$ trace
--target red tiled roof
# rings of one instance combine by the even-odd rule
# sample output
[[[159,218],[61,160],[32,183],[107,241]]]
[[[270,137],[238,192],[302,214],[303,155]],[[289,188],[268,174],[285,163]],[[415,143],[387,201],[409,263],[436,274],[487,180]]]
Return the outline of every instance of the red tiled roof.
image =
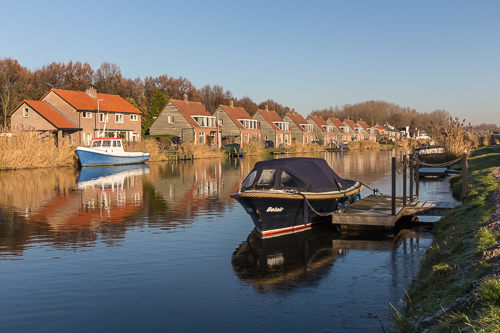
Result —
[[[251,120],[252,118],[243,107],[234,107],[223,105],[218,106],[222,108],[225,112],[238,127],[239,128],[244,128],[244,126],[237,120],[240,119],[247,119]]]
[[[295,113],[287,113],[287,115],[297,126],[297,127],[303,131],[305,131],[305,129],[300,125],[303,124],[308,124],[301,114]]]
[[[318,125],[322,128],[324,128],[321,126],[327,125],[327,123],[322,117],[318,116],[316,116],[310,115],[309,117]]]
[[[372,126],[372,128],[374,128],[380,131],[386,131],[387,129],[383,127],[376,125]]]
[[[338,118],[329,118],[329,119],[333,124],[335,126],[342,132],[344,132],[341,127],[345,126],[344,125]]]
[[[353,129],[355,129],[356,125],[355,125],[354,121],[353,121],[349,119],[345,119],[344,122],[346,122],[348,126],[349,126]]]
[[[199,127],[198,123],[191,116],[211,116],[209,112],[207,112],[204,106],[199,102],[187,102],[183,100],[178,100],[170,99],[169,104],[171,101],[174,105],[190,124],[195,127]]]
[[[365,122],[360,120],[359,122],[358,120],[358,124],[362,126],[365,130],[369,132],[369,130],[367,130],[371,127]]]
[[[131,113],[142,114],[142,112],[129,103],[124,99],[118,95],[114,95],[97,93],[97,98],[90,97],[86,92],[78,91],[73,91],[57,89],[52,89],[40,99],[43,100],[46,96],[52,92],[56,94],[78,111],[97,111],[98,106],[97,101],[103,99],[104,101],[99,102],[99,111],[108,112]]]
[[[53,108],[50,105],[43,101],[25,100],[19,104],[9,115],[10,116],[20,108],[24,103],[31,107],[35,111],[39,114],[50,123],[54,126],[59,129],[78,129],[78,127],[73,123]]]
[[[267,111],[262,109],[258,109],[257,112],[259,112],[272,127],[275,130],[279,130],[279,128],[272,122],[283,122],[283,121],[275,111]]]

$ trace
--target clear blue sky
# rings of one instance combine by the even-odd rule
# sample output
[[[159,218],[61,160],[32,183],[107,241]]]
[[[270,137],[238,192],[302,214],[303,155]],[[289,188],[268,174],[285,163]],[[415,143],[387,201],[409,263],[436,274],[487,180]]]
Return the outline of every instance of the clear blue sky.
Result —
[[[257,103],[270,98],[307,116],[311,110],[338,105],[352,104],[369,100],[382,100],[425,112],[441,109],[475,124],[500,122],[500,1],[219,1],[93,1],[47,1],[1,0],[0,58],[11,57],[32,70],[52,62],[87,61],[95,70],[105,61],[118,65],[124,76],[130,78],[163,75],[188,78],[198,89],[206,84],[219,84],[239,98],[248,95]]]

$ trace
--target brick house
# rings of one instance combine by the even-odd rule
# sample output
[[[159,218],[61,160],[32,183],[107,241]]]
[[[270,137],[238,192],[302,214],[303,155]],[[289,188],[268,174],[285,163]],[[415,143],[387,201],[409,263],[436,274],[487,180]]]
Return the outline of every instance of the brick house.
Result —
[[[347,143],[352,140],[349,126],[344,124],[344,123],[337,118],[328,118],[327,123],[329,125],[333,126],[333,128],[335,135],[335,139],[340,143]]]
[[[170,134],[181,138],[183,142],[193,142],[199,144],[204,144],[217,145],[217,132],[216,117],[210,115],[210,114],[200,102],[192,102],[188,101],[188,97],[185,93],[182,100],[178,100],[170,99],[149,128],[150,135],[163,135]]]
[[[302,145],[312,143],[315,139],[315,135],[313,125],[308,123],[301,114],[295,113],[295,109],[292,109],[292,113],[287,113],[283,119],[284,121],[289,123],[289,126],[292,133],[292,140],[296,140],[297,143],[304,144]]]
[[[257,120],[252,119],[252,118],[243,107],[234,107],[233,101],[230,101],[230,106],[220,105],[216,111],[216,115],[221,131],[222,140],[226,143],[249,143],[252,139],[261,141],[261,131],[257,124]]]
[[[308,123],[313,125],[313,129],[315,133],[317,138],[320,142],[320,145],[328,146],[332,143],[335,138],[335,134],[334,130],[333,125],[328,124],[322,117],[310,115],[306,120]]]
[[[38,101],[25,100],[9,114],[11,118],[11,126],[12,130],[21,129],[32,129],[44,136],[57,136],[57,142],[65,141],[69,145],[90,145],[91,139],[99,136],[116,137],[122,136],[129,141],[141,140],[141,124],[142,112],[118,95],[100,94],[93,88],[88,88],[86,92],[52,89],[48,92]]]
[[[364,136],[364,140],[377,141],[375,130],[373,129],[365,122],[364,122],[361,117],[360,119],[356,124],[357,128],[362,128],[362,131]]]
[[[284,121],[275,111],[268,111],[268,107],[267,104],[264,110],[258,109],[254,116],[252,118],[258,122],[258,126],[261,130],[262,140],[273,140],[275,147],[285,146],[289,146],[291,143],[292,132],[289,129],[289,123]]]
[[[353,121],[349,119],[345,119],[343,122],[344,126],[348,128],[351,135],[351,141],[359,141],[364,140],[363,128],[361,126],[355,125],[357,124]]]

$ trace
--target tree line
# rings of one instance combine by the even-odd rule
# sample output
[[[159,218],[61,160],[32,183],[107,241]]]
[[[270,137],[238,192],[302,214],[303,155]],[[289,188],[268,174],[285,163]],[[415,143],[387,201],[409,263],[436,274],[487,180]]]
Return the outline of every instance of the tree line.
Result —
[[[23,100],[38,100],[51,89],[61,89],[77,91],[84,91],[90,86],[94,86],[99,93],[121,95],[145,114],[143,128],[148,128],[153,119],[169,99],[182,99],[184,93],[188,95],[190,101],[201,102],[212,115],[220,104],[228,105],[229,101],[233,101],[235,106],[242,107],[252,116],[260,109],[264,109],[267,104],[270,111],[274,109],[282,118],[287,113],[291,111],[290,107],[281,104],[271,99],[257,103],[248,96],[237,98],[228,90],[219,85],[213,85],[207,84],[200,88],[195,87],[188,79],[183,77],[175,78],[164,74],[156,77],[134,78],[124,78],[118,65],[104,61],[99,68],[95,70],[87,63],[74,62],[62,63],[54,62],[33,70],[23,67],[16,59],[4,58],[0,60],[0,101],[4,127],[7,127],[7,115]],[[437,110],[422,113],[408,107],[402,107],[393,103],[372,100],[360,103],[326,108],[319,110],[312,110],[310,114],[320,116],[326,120],[329,117],[344,119],[348,118],[357,121],[362,119],[371,125],[388,123],[396,127],[410,126],[412,128],[426,129],[432,125],[444,122],[451,115],[445,110]],[[485,129],[498,128],[495,124],[481,124]]]

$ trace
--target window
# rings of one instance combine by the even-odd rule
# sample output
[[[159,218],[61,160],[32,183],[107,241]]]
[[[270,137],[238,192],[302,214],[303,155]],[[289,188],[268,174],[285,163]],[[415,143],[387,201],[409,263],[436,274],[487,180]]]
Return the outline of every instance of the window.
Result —
[[[138,121],[138,116],[137,114],[133,114],[131,115],[130,116],[130,120],[133,121]]]
[[[90,112],[83,112],[82,117],[83,118],[92,118],[92,113]]]
[[[23,117],[29,117],[29,108],[24,108],[23,113]]]
[[[215,127],[215,117],[201,116],[192,116],[192,118],[196,121],[199,126],[204,127]]]
[[[308,138],[309,140],[309,138],[306,134],[305,139],[305,143],[308,144],[309,142]]]
[[[251,187],[253,184],[255,180],[257,173],[256,169],[247,176],[242,185],[242,189],[246,189]]]
[[[95,148],[101,147],[101,141],[99,140],[94,141],[92,143],[92,147]]]
[[[239,119],[239,122],[245,127],[243,128],[250,129],[256,129],[257,127],[257,122],[256,120],[246,119]]]
[[[100,113],[99,116],[99,122],[106,122],[108,120],[108,116],[106,114]]]
[[[265,169],[267,170],[263,170],[259,179],[256,185],[256,186],[267,187],[272,187],[274,184],[274,178],[276,171],[275,169]]]
[[[199,143],[201,144],[205,144],[205,134],[204,132],[200,132],[199,135]]]
[[[72,138],[72,134],[70,134],[66,136],[67,144],[68,145],[72,145],[73,141]]]
[[[167,122],[170,123],[174,123],[174,116],[168,116],[167,118]]]
[[[123,118],[123,114],[115,114],[115,123],[122,123],[124,122]]]
[[[312,132],[313,130],[313,125],[311,124],[302,124],[300,125],[305,131]]]
[[[223,119],[219,119],[219,126],[222,126],[223,124]]]
[[[102,143],[102,147],[111,147],[111,141],[109,140],[104,140]]]
[[[89,146],[91,141],[92,135],[91,133],[90,133],[84,133],[84,144],[88,146],[88,144]]]
[[[279,128],[277,129],[283,130],[287,130],[289,129],[288,124],[287,122],[274,122],[274,124]]]
[[[280,181],[280,187],[289,187],[306,189],[308,188],[308,184],[295,175],[284,170],[281,174]]]

